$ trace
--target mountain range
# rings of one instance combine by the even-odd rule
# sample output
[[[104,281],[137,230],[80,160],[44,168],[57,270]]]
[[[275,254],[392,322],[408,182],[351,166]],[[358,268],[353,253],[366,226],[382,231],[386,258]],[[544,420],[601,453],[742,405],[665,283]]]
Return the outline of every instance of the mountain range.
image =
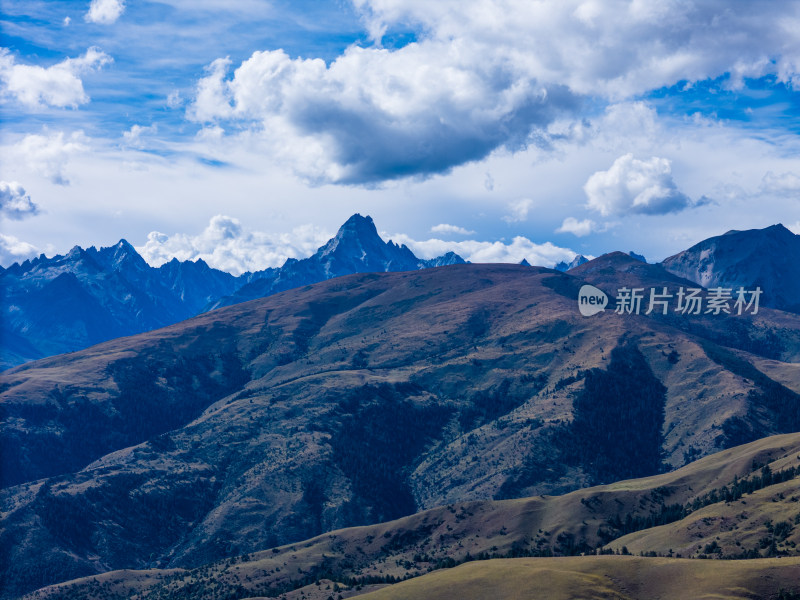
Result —
[[[407,246],[382,241],[371,218],[355,214],[343,224],[335,236],[306,259],[288,259],[282,267],[234,276],[209,266],[201,259],[186,262],[173,259],[157,268],[151,267],[126,240],[104,249],[74,247],[69,253],[49,258],[42,256],[0,270],[0,283],[3,289],[0,356],[0,369],[38,358],[79,350],[100,342],[173,324],[203,312],[352,273],[405,271],[464,263],[463,258],[452,252],[431,260],[419,260]],[[800,237],[779,224],[762,230],[734,231],[704,241],[660,263],[669,271],[704,287],[762,288],[764,305],[800,313],[800,246]],[[561,271],[575,269],[589,260],[578,254],[570,263],[560,262],[554,268]],[[628,255],[645,263],[644,257],[631,251]]]
[[[355,215],[313,257],[238,279],[203,264],[174,261],[154,270],[124,241],[112,248],[81,250],[12,266],[8,313],[17,315],[15,335],[51,330],[86,341],[93,328],[158,327],[158,318],[181,319],[180,309],[200,314],[163,327],[19,365],[0,375],[0,599],[12,598],[52,584],[89,576],[83,583],[44,589],[34,597],[109,598],[141,593],[150,598],[209,597],[199,582],[218,587],[218,597],[239,598],[263,592],[327,600],[326,585],[348,588],[347,594],[480,558],[636,551],[645,554],[749,558],[795,554],[800,441],[794,435],[800,428],[800,315],[791,311],[792,256],[798,237],[781,226],[728,234],[707,241],[657,265],[617,251],[562,271],[527,265],[425,263],[403,246],[382,242],[370,218]],[[699,285],[762,287],[765,294],[758,314],[680,314],[675,311],[629,314],[609,307],[590,318],[578,312],[579,290],[590,284],[612,299],[622,287],[661,290]],[[595,577],[596,562],[573,564],[574,581]],[[764,572],[754,566],[741,584],[760,591]],[[746,509],[723,499],[746,488]],[[474,577],[491,577],[491,560]],[[619,578],[633,577],[618,560]],[[696,568],[668,562],[682,574]],[[464,263],[452,254],[441,263]]]
[[[201,258],[194,262],[173,260],[157,268],[151,267],[125,239],[108,248],[74,248],[67,254],[48,258],[43,255],[0,271],[0,285],[3,289],[0,369],[42,357],[78,350],[103,341],[154,329],[178,322],[207,310],[352,273],[412,270],[465,262],[452,252],[431,260],[419,260],[406,246],[382,241],[371,218],[355,214],[341,227],[336,236],[310,257],[301,260],[289,259],[283,266],[237,276],[209,267]]]
[[[590,282],[610,295],[622,285],[650,288],[689,286],[692,282],[621,253],[611,253],[564,273],[540,267],[465,264],[413,271],[348,275],[208,312],[163,329],[109,341],[81,351],[30,362],[2,374],[2,475],[0,547],[7,549],[0,587],[18,594],[55,582],[117,569],[184,569],[297,541],[335,529],[387,521],[447,504],[563,493],[593,485],[668,472],[726,448],[800,428],[800,316],[764,307],[757,315],[600,314],[588,319],[577,312],[578,289]]]

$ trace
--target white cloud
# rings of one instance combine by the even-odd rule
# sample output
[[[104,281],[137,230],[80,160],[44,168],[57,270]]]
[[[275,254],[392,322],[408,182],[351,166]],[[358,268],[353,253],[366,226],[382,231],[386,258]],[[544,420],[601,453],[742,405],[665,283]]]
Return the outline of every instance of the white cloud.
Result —
[[[476,263],[518,263],[525,259],[532,265],[550,267],[563,260],[569,261],[577,254],[571,249],[558,247],[550,242],[538,244],[523,236],[515,236],[510,244],[499,241],[492,242],[472,240],[456,241],[448,241],[434,238],[422,241],[415,240],[404,234],[397,234],[389,236],[396,243],[406,244],[418,257],[425,259],[435,258],[444,254],[449,251],[453,251],[466,260]]]
[[[92,0],[88,11],[84,16],[85,21],[100,24],[111,24],[117,21],[125,9],[125,0]]]
[[[761,186],[761,190],[765,192],[781,195],[796,195],[800,190],[800,176],[791,172],[785,172],[778,174],[769,171],[763,177]]]
[[[440,224],[431,228],[431,232],[436,233],[466,235],[474,234],[476,231],[468,230],[462,227],[449,224]]]
[[[68,16],[64,18],[63,23],[64,26],[69,26],[71,23],[71,18]]]
[[[587,219],[579,221],[573,217],[566,217],[559,228],[554,231],[557,233],[571,233],[578,237],[582,237],[588,235],[597,227],[594,221]]]
[[[755,13],[749,0],[728,0],[647,2],[643,0],[564,0],[557,2],[531,2],[527,0],[353,0],[373,39],[379,42],[370,47],[352,46],[331,62],[291,57],[281,50],[255,52],[230,75],[231,59],[218,58],[198,83],[195,100],[186,114],[202,124],[234,119],[263,139],[262,151],[272,159],[279,158],[303,176],[313,181],[368,184],[399,178],[445,173],[454,166],[483,159],[499,147],[515,151],[541,140],[543,131],[558,118],[577,115],[581,101],[627,102],[647,92],[684,81],[690,83],[728,76],[728,87],[741,86],[744,78],[771,75],[792,86],[800,85],[800,39],[796,34],[797,2],[766,3]],[[413,28],[418,40],[400,48],[381,48],[380,41],[387,30]]]
[[[794,234],[800,235],[800,220],[792,224],[787,225],[787,228],[791,230]]]
[[[20,103],[30,108],[39,109],[47,106],[76,108],[80,105],[87,103],[90,99],[84,90],[80,75],[98,69],[112,61],[111,57],[95,47],[90,47],[83,56],[76,58],[68,58],[59,63],[46,68],[33,65],[17,64],[13,55],[6,49],[0,49],[0,82],[2,82],[2,96],[16,99]]]
[[[69,181],[66,176],[65,171],[70,157],[77,153],[86,151],[89,140],[82,131],[78,131],[65,138],[64,132],[47,135],[29,134],[14,146],[15,153],[22,157],[29,167],[39,172],[52,182],[59,185],[68,185]]]
[[[233,113],[230,103],[228,85],[224,79],[230,67],[232,61],[228,57],[215,60],[205,68],[208,75],[200,80],[197,85],[195,100],[189,110],[187,115],[190,119],[200,122],[209,122],[230,117]]]
[[[773,74],[786,84],[796,81],[800,66],[800,43],[796,35],[798,4],[791,1],[765,5],[754,13],[750,0],[706,0],[702,2],[679,0],[652,2],[645,0],[566,0],[534,3],[526,0],[441,0],[435,3],[422,0],[354,0],[354,4],[364,13],[369,30],[376,39],[394,25],[416,24],[435,39],[471,40],[474,45],[499,44],[500,51],[514,53],[530,74],[542,80],[564,82],[577,93],[615,97],[628,97],[682,81],[695,82],[731,73],[732,86],[738,85],[742,78]]]
[[[143,148],[147,145],[145,140],[142,139],[143,134],[145,137],[157,133],[157,125],[145,126],[134,124],[130,130],[123,132],[123,141],[124,145],[133,148],[139,149]]]
[[[588,200],[588,207],[599,212],[602,216],[631,214],[663,214],[681,211],[690,205],[690,199],[678,190],[672,178],[670,161],[664,158],[654,157],[646,161],[635,159],[632,154],[626,154],[616,159],[608,171],[599,171],[590,176],[584,187]]]
[[[32,202],[30,195],[26,193],[25,189],[17,182],[0,181],[0,216],[14,220],[19,220],[36,215],[39,211],[38,206]]]
[[[509,214],[503,217],[503,220],[509,223],[521,222],[527,220],[528,214],[533,204],[532,200],[526,198],[510,202],[508,206],[509,210]]]
[[[653,107],[641,101],[623,102],[609,105],[597,123],[597,132],[601,146],[614,150],[623,144],[630,144],[632,140],[645,140],[650,142],[663,134],[658,125],[658,114]]]
[[[166,100],[166,105],[170,108],[174,109],[178,108],[183,105],[184,101],[179,90],[174,90],[168,94]]]
[[[158,266],[174,258],[181,260],[194,260],[201,258],[211,266],[235,274],[282,266],[288,258],[304,258],[312,254],[331,237],[329,233],[310,225],[298,226],[289,233],[273,234],[250,231],[243,227],[238,219],[218,214],[212,218],[204,231],[197,235],[177,233],[171,236],[155,231],[150,233],[144,246],[136,249],[152,266]]]
[[[220,142],[223,138],[225,132],[223,128],[217,125],[202,127],[195,136],[197,140],[209,143]]]
[[[4,265],[8,265],[14,262],[22,261],[28,258],[32,258],[38,254],[38,248],[13,236],[0,233],[0,262]]]
[[[533,81],[519,81],[514,64],[498,58],[498,63],[476,70],[473,57],[448,43],[433,48],[415,43],[395,51],[353,46],[329,65],[319,59],[292,59],[282,50],[256,52],[228,78],[229,58],[219,58],[207,67],[208,75],[198,82],[195,99],[186,116],[201,123],[232,119],[249,123],[265,144],[264,151],[292,166],[299,175],[312,180],[346,183],[365,183],[444,172],[459,164],[482,159],[497,147],[523,148],[532,127],[550,122],[557,112],[574,104],[570,94],[561,86],[544,87]]]

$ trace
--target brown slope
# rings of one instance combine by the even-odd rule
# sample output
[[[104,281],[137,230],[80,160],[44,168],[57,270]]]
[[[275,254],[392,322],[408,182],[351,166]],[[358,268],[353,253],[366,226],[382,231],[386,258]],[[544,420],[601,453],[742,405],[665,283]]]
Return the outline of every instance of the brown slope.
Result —
[[[599,600],[634,600],[642,598],[657,598],[663,600],[683,600],[687,598],[712,598],[722,600],[735,600],[777,598],[780,591],[797,591],[800,578],[800,558],[782,560],[738,561],[734,563],[713,563],[675,559],[614,556],[603,557],[510,559],[465,564],[452,570],[434,573],[361,596],[365,600],[459,600],[466,598],[473,600],[493,600],[499,598],[519,600],[570,600],[576,598]]]
[[[672,473],[580,490],[564,495],[491,502],[473,502],[438,508],[388,523],[334,531],[313,539],[186,571],[115,572],[41,590],[30,598],[124,598],[135,592],[142,598],[179,600],[205,594],[257,596],[295,589],[309,597],[324,600],[331,592],[312,583],[326,578],[355,594],[371,583],[417,576],[480,557],[589,551],[604,544],[597,531],[613,532],[608,519],[623,517],[642,518],[660,512],[666,504],[689,504],[739,479],[753,478],[761,473],[761,465],[768,465],[774,473],[800,467],[800,433],[772,437],[706,457]],[[654,559],[632,561],[623,557],[583,557],[560,562],[520,561],[544,575],[561,563],[562,578],[556,588],[541,587],[540,591],[572,590],[576,593],[597,580],[598,569],[606,569],[618,592],[625,589],[635,597],[652,597],[667,590],[640,587],[661,572],[671,573],[685,583],[672,591],[694,598],[693,578],[712,578],[722,568],[749,574],[736,585],[749,586],[762,581],[800,592],[795,565],[782,575],[774,570],[775,562],[770,560],[722,562]],[[751,523],[773,516],[776,509],[772,498],[788,486],[798,487],[798,477],[743,496]],[[436,576],[452,583],[470,581],[472,567],[489,578],[493,562],[481,562]],[[637,553],[656,550],[644,543],[648,535],[658,535],[659,526],[615,540],[608,546],[622,548],[622,542],[642,535]],[[724,514],[729,506],[721,500],[691,514],[711,521]],[[780,551],[793,556],[780,564],[797,565],[799,548],[790,546],[794,533],[785,539]],[[431,579],[421,578],[414,586],[402,585],[387,591],[391,598],[408,590],[424,590]],[[756,532],[740,524],[737,535],[746,540]],[[755,594],[768,588],[748,588]],[[720,537],[724,529],[717,526]]]
[[[12,580],[25,587],[48,582],[30,565],[48,557],[50,581],[114,568],[165,565],[186,566],[298,539],[343,526],[387,519],[448,502],[489,499],[510,488],[513,495],[561,492],[585,485],[592,479],[580,463],[565,460],[553,443],[566,433],[588,368],[607,369],[619,339],[625,337],[641,352],[647,369],[667,387],[662,430],[668,465],[679,466],[688,458],[717,451],[726,419],[741,415],[763,434],[781,430],[768,411],[752,412],[750,393],[764,383],[731,371],[736,362],[707,355],[709,337],[725,343],[726,320],[698,319],[703,337],[657,318],[604,314],[588,320],[577,313],[575,297],[582,280],[545,269],[491,265],[465,265],[420,272],[346,277],[214,312],[160,331],[119,340],[70,355],[41,361],[4,374],[3,407],[16,416],[4,422],[6,440],[16,437],[28,458],[48,440],[64,438],[71,422],[94,423],[93,430],[73,429],[76,440],[91,442],[101,439],[113,452],[103,456],[90,444],[97,460],[74,474],[87,455],[66,456],[63,475],[3,492],[3,543],[11,550]],[[770,332],[783,343],[777,359],[797,357],[797,318],[766,310],[738,331],[751,345]],[[149,441],[132,447],[117,427]],[[154,397],[157,419],[142,407]],[[124,429],[129,421],[115,418],[133,413],[136,427]]]

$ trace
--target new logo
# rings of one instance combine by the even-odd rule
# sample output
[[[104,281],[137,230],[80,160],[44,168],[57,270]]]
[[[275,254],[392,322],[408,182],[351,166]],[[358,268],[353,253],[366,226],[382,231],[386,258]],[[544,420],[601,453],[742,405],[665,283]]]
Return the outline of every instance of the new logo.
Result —
[[[580,313],[584,316],[591,316],[604,311],[608,303],[608,296],[601,290],[594,286],[586,284],[580,288],[578,298]]]

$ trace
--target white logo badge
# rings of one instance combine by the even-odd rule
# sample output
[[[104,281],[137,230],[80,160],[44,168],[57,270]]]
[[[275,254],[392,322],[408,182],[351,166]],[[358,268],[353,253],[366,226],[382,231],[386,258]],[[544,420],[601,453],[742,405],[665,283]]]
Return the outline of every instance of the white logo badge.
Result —
[[[591,316],[603,311],[608,303],[608,297],[603,291],[594,286],[586,284],[582,286],[579,291],[578,300],[580,313],[584,316]]]

